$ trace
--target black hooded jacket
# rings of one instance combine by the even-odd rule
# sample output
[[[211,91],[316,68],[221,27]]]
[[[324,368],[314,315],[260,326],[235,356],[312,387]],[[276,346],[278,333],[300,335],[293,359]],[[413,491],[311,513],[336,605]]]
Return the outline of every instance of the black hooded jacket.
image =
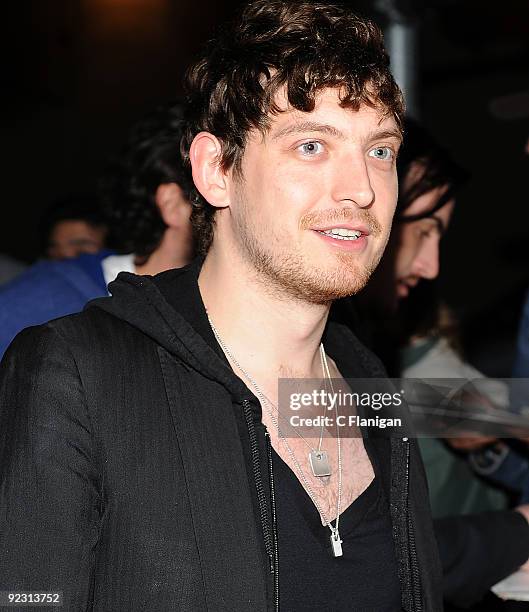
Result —
[[[277,549],[270,439],[262,425],[259,402],[216,351],[197,283],[199,263],[150,278],[122,273],[111,286],[112,297],[93,301],[84,312],[23,331],[7,352],[1,367],[0,454],[0,590],[63,591],[65,610],[130,611],[260,611],[280,609],[281,553]],[[382,484],[389,502],[403,610],[436,612],[442,610],[440,565],[431,522],[425,476],[415,441],[403,437],[374,439],[381,465]],[[385,375],[379,363],[345,327],[329,322],[324,339],[327,350],[345,377],[361,371],[365,377]]]

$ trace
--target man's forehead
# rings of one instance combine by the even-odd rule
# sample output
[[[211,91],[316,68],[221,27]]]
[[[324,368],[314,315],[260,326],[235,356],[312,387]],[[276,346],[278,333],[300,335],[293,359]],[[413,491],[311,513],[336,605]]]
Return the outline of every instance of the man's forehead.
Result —
[[[355,128],[364,128],[367,132],[380,128],[401,141],[402,134],[395,119],[382,104],[375,103],[371,105],[363,104],[357,109],[341,106],[340,88],[325,88],[316,93],[314,110],[307,112],[302,111],[293,107],[288,100],[286,87],[284,86],[276,94],[274,101],[274,107],[280,112],[270,112],[268,116],[268,124],[265,133],[266,137],[274,139],[287,133],[290,127],[308,131],[320,125],[324,131],[330,132],[334,131],[334,136],[339,137],[339,131]]]

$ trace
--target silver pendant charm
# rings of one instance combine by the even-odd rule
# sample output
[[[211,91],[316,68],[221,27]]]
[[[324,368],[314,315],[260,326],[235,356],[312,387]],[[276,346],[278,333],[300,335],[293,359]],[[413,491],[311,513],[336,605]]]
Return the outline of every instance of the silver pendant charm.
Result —
[[[342,541],[339,534],[338,530],[336,530],[331,533],[330,539],[332,548],[333,556],[338,557],[343,556],[342,545]]]
[[[328,456],[328,452],[319,450],[317,451],[312,450],[309,454],[309,460],[313,475],[317,477],[321,477],[330,476],[332,472],[330,466]]]

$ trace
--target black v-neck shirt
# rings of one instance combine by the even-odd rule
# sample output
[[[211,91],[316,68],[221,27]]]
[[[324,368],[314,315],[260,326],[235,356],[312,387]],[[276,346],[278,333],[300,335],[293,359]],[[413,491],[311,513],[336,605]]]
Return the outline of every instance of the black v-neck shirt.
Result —
[[[395,612],[401,610],[401,599],[388,504],[377,473],[376,459],[374,463],[375,477],[365,491],[340,515],[339,530],[342,541],[343,556],[333,558],[330,541],[330,529],[322,524],[318,511],[297,477],[277,453],[273,452],[278,532],[280,609],[289,612],[339,612],[344,611],[367,612]],[[370,445],[366,439],[366,448]]]
[[[331,549],[329,528],[322,525],[318,511],[290,467],[273,450],[273,463],[278,533],[279,579],[279,599],[281,612],[397,612],[401,610],[401,599],[388,502],[384,491],[376,446],[366,437],[364,444],[374,470],[375,478],[366,489],[341,515],[339,529],[342,542],[343,556],[334,559]],[[190,282],[186,293],[175,295],[173,285],[164,282],[164,275],[158,275],[158,283],[164,285],[164,294],[170,302],[178,303],[178,310],[215,351],[228,363],[226,358],[211,329],[205,311],[196,307],[202,302],[196,283]],[[354,369],[342,373],[351,378],[366,376],[360,368],[357,373]]]

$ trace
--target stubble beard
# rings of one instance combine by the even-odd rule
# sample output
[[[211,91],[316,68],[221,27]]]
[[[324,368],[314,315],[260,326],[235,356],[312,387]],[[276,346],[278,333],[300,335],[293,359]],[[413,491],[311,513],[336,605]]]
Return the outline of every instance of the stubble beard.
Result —
[[[358,292],[365,286],[380,260],[387,242],[387,238],[367,265],[360,265],[357,260],[359,254],[337,251],[333,254],[335,261],[324,268],[318,268],[305,260],[299,249],[286,251],[283,245],[288,241],[288,236],[281,237],[279,233],[267,234],[266,242],[260,237],[260,233],[246,203],[239,194],[240,199],[236,208],[237,212],[234,216],[234,231],[244,258],[256,272],[256,277],[267,292],[280,299],[289,299],[316,304],[328,304],[337,299],[349,296]],[[363,220],[371,229],[372,236],[379,235],[383,232],[380,226],[367,211],[359,211],[364,214]],[[300,223],[301,228],[304,224],[303,218]]]

